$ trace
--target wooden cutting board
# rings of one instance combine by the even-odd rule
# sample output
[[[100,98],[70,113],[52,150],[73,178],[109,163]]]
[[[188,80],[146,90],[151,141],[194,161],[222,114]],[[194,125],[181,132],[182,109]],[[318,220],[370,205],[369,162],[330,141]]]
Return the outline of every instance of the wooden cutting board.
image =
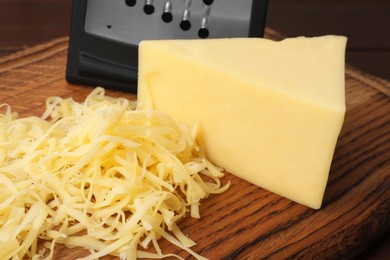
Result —
[[[192,250],[211,259],[251,259],[272,258],[277,259],[289,257],[298,258],[349,258],[357,255],[390,229],[390,82],[363,73],[347,65],[346,70],[346,91],[347,111],[345,121],[335,153],[323,205],[320,210],[313,210],[250,184],[228,173],[223,181],[231,181],[231,188],[222,195],[212,196],[203,202],[201,208],[201,219],[187,219],[180,224],[183,232],[198,243]],[[0,103],[8,103],[22,116],[41,115],[45,108],[45,99],[50,96],[72,97],[81,102],[93,88],[67,84],[64,78],[67,55],[68,38],[62,38],[4,57],[0,59]],[[86,255],[86,251],[77,248],[71,250],[60,245],[56,248],[55,259],[73,259]],[[174,252],[188,258],[188,254],[164,241],[160,241],[164,252]],[[107,94],[135,99],[135,95],[107,90]],[[277,33],[267,27],[266,38],[280,39]]]

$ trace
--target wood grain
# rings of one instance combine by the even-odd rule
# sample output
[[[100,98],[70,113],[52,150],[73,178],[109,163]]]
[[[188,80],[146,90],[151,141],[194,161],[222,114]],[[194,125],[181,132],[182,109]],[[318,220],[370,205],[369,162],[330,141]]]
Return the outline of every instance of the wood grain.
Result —
[[[0,0],[0,32],[1,36],[0,41],[0,55],[4,55],[36,45],[45,41],[51,40],[57,37],[62,37],[68,35],[70,26],[72,0]]]
[[[197,242],[194,251],[211,259],[253,259],[268,258],[272,259],[291,258],[307,259],[318,258],[351,258],[357,255],[389,230],[390,226],[390,82],[361,72],[350,66],[346,66],[346,93],[347,111],[344,125],[337,145],[323,206],[320,210],[313,210],[252,185],[228,173],[223,181],[231,181],[231,188],[224,194],[210,197],[202,203],[200,220],[188,218],[179,225],[185,234]],[[93,88],[67,84],[64,79],[67,50],[67,38],[61,38],[0,59],[0,103],[8,103],[22,116],[39,115],[43,112],[46,98],[52,96],[72,97],[81,102]],[[60,245],[56,248],[55,259],[74,259],[88,253],[78,248],[70,250]],[[160,241],[164,252],[174,252],[187,258],[188,254],[164,241]],[[136,98],[131,94],[108,90],[108,95]],[[274,31],[267,29],[267,38],[277,38],[282,37]]]

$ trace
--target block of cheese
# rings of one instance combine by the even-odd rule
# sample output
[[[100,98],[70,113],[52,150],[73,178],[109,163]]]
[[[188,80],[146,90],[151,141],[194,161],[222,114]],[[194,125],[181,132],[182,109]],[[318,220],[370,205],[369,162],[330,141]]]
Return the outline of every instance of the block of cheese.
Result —
[[[344,77],[346,37],[329,35],[328,36],[291,38],[279,41],[255,38],[214,39],[204,40],[158,40],[141,42],[139,49],[139,68],[138,101],[140,106],[164,111],[180,122],[191,124],[198,119],[200,124],[200,136],[204,142],[209,159],[229,172],[251,183],[304,205],[317,209],[321,207],[336,143],[343,123],[345,112],[345,81]]]

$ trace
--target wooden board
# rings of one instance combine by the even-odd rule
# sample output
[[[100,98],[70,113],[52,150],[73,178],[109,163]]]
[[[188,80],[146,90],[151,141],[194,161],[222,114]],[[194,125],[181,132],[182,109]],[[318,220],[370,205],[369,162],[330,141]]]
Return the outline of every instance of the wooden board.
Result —
[[[194,251],[211,259],[249,259],[272,258],[278,259],[287,257],[302,258],[349,258],[357,255],[390,229],[390,82],[363,73],[347,65],[346,74],[347,113],[332,165],[323,205],[320,210],[313,210],[250,184],[230,174],[226,174],[224,181],[231,181],[231,188],[222,195],[212,196],[202,203],[200,220],[188,218],[179,225],[185,234],[197,242]],[[67,55],[68,38],[62,38],[7,56],[0,59],[0,103],[8,103],[22,116],[41,115],[45,108],[45,99],[50,96],[72,97],[81,102],[93,88],[67,84],[64,77]],[[57,246],[54,259],[74,259],[87,253],[80,249],[68,249],[62,246]],[[164,241],[160,241],[164,252],[173,252],[188,258],[188,254]],[[110,95],[135,99],[135,95],[113,91],[106,91]],[[267,38],[275,38],[281,37],[275,32],[267,29]]]

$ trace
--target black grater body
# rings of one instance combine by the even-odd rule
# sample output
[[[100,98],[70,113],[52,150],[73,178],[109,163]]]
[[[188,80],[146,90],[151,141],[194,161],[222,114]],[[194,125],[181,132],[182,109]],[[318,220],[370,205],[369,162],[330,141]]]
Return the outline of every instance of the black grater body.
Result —
[[[140,41],[154,39],[186,39],[209,38],[254,37],[263,37],[266,13],[266,0],[144,0],[74,0],[73,3],[71,28],[66,78],[71,83],[100,86],[136,93],[138,57],[138,45]]]

